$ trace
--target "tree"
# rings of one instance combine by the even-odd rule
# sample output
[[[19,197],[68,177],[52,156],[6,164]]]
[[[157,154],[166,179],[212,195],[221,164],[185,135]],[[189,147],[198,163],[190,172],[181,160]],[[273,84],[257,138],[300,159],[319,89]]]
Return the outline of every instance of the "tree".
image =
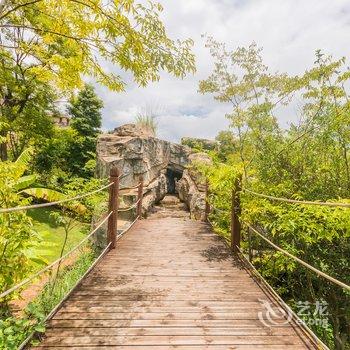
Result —
[[[248,48],[240,47],[232,51],[227,50],[225,44],[220,43],[209,37],[206,45],[215,61],[215,67],[213,72],[207,79],[200,82],[199,87],[199,92],[213,94],[215,99],[223,103],[230,103],[233,111],[225,116],[231,121],[231,126],[238,139],[239,156],[244,168],[244,174],[247,179],[249,168],[255,159],[275,147],[275,142],[280,136],[280,132],[274,112],[279,105],[287,103],[290,96],[299,86],[297,79],[290,78],[286,74],[270,73],[268,67],[264,65],[261,55],[262,50],[253,42]]]
[[[68,108],[69,113],[72,115],[71,127],[76,130],[79,135],[91,138],[96,138],[99,132],[99,130],[102,124],[101,110],[103,106],[103,102],[99,99],[94,90],[93,86],[86,84],[82,90],[78,93],[77,97],[71,99],[70,104]]]
[[[3,56],[0,48],[0,136],[1,134],[0,147],[1,159],[6,160],[9,154],[15,160],[32,141],[37,142],[51,135],[52,131],[52,119],[50,115],[54,113],[56,96],[51,89],[50,85],[38,79],[35,74],[28,71],[19,54],[15,56],[15,60],[6,53]]]
[[[217,141],[218,145],[218,155],[220,160],[224,162],[225,161],[227,161],[230,156],[234,156],[237,152],[237,140],[235,136],[231,131],[227,130],[228,131],[220,131],[218,135],[216,136],[215,140]]]
[[[222,157],[224,149],[219,148],[218,154],[213,157],[214,163],[206,173],[209,178],[211,204],[218,209],[211,218],[218,233],[226,235],[230,228],[230,217],[231,193],[234,180],[242,171],[242,165],[247,174],[242,186],[254,191],[280,197],[326,201],[349,202],[350,157],[349,100],[348,85],[350,74],[344,58],[336,60],[317,51],[314,66],[298,77],[268,74],[268,69],[263,65],[255,45],[229,52],[221,44],[209,41],[216,63],[213,74],[200,84],[200,92],[211,93],[221,102],[231,102],[234,111],[227,116],[232,122],[234,134],[229,131],[221,132],[217,138],[222,145],[233,146],[229,149],[230,157]],[[266,200],[243,191],[241,192],[243,238],[248,234],[244,223],[249,223],[276,244],[320,270],[349,285],[350,226],[348,209],[317,206],[295,205]],[[327,302],[327,325],[322,327],[310,321],[310,326],[329,347],[341,350],[349,348],[350,300],[348,291],[328,282],[284,255],[273,249],[257,236],[252,235],[250,244],[253,264],[290,306],[296,309],[299,301],[315,306],[317,302]],[[275,125],[276,105],[282,101],[287,104],[291,95],[295,90],[303,100],[300,123],[282,132]],[[248,243],[244,238],[242,248],[246,253]]]
[[[101,110],[103,104],[96,94],[93,87],[90,85],[86,85],[78,94],[77,97],[72,98],[69,105],[68,110],[72,117],[71,126],[76,133],[77,137],[73,141],[71,145],[70,165],[72,173],[76,175],[83,176],[91,175],[94,169],[88,164],[95,160],[96,146],[97,138],[102,121]]]
[[[72,88],[82,88],[82,76],[92,76],[98,82],[116,91],[124,90],[125,84],[121,76],[114,71],[121,69],[132,74],[136,83],[144,87],[149,81],[159,80],[161,70],[166,70],[178,77],[183,77],[189,72],[194,72],[194,56],[191,51],[193,40],[174,41],[167,36],[164,26],[159,17],[162,10],[161,5],[150,2],[143,6],[132,0],[106,2],[102,0],[63,0],[58,3],[50,0],[36,0],[32,1],[22,0],[2,0],[0,7],[0,104],[4,110],[12,109],[8,114],[14,117],[27,105],[27,100],[37,101],[33,94],[33,84],[48,84],[57,92],[71,93]],[[14,131],[0,110],[1,133],[0,146],[2,160],[6,159],[6,151],[9,135]],[[103,68],[109,61],[114,68],[112,72]],[[28,89],[22,92],[22,87],[28,85]],[[23,76],[27,84],[23,86]]]
[[[191,52],[192,40],[172,41],[166,34],[164,26],[159,17],[162,8],[160,4],[149,2],[145,5],[139,4],[132,0],[105,2],[101,0],[63,0],[58,3],[47,0],[36,0],[32,1],[22,0],[4,0],[0,9],[0,46],[3,52],[12,57],[18,52],[28,64],[28,69],[44,80],[59,88],[68,89],[81,86],[83,74],[95,77],[97,81],[116,91],[123,90],[125,84],[119,74],[107,72],[103,69],[103,62],[109,61],[119,69],[132,72],[136,82],[143,86],[149,81],[159,80],[159,70],[164,69],[179,77],[183,77],[187,72],[194,71],[194,57]]]

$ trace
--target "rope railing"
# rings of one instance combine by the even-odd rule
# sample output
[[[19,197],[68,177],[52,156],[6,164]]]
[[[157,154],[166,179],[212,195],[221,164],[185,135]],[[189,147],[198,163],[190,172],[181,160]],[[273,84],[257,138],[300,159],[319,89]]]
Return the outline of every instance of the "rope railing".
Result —
[[[306,267],[314,272],[318,275],[323,277],[331,282],[338,285],[343,288],[350,291],[350,286],[334,278],[319,270],[297,257],[285,250],[279,247],[253,227],[247,223],[243,222],[250,230],[256,234],[273,247],[285,255],[289,256],[292,259],[298,262],[302,265]],[[223,213],[227,213],[223,210],[222,210],[212,207],[213,211],[217,211]],[[213,222],[208,218],[208,222],[214,227],[215,223]],[[240,246],[236,246],[237,250],[241,251]]]
[[[36,278],[40,276],[64,260],[79,248],[98,231],[98,230],[109,218],[112,214],[112,212],[110,212],[98,225],[95,229],[86,236],[82,241],[69,251],[59,258],[36,273],[22,281],[16,285],[5,291],[0,294],[0,299],[5,297],[10,294],[16,291],[22,287],[26,285]]]
[[[218,212],[220,214],[227,214],[227,211],[226,210],[214,207],[212,207],[212,211]]]
[[[304,261],[278,246],[250,225],[241,221],[241,211],[240,194],[243,192],[247,192],[253,195],[268,199],[273,200],[291,203],[314,205],[319,205],[335,207],[350,207],[350,204],[344,203],[319,202],[294,200],[266,195],[246,189],[242,189],[240,179],[236,179],[235,185],[232,191],[232,200],[230,214],[231,248],[235,251],[240,252],[241,234],[241,224],[245,224],[250,230],[259,236],[277,250],[309,269],[331,282],[347,290],[350,290],[350,286],[332,277],[310,265]],[[210,211],[227,214],[226,210],[219,209],[212,206]],[[213,222],[209,221],[212,226],[213,226]]]
[[[125,176],[119,175],[117,169],[111,169],[110,183],[98,189],[76,196],[62,200],[53,202],[19,207],[0,209],[0,213],[6,213],[24,210],[53,206],[87,197],[102,191],[106,189],[110,189],[109,198],[109,212],[101,222],[83,239],[76,246],[56,260],[24,280],[0,294],[0,299],[1,299],[13,293],[28,284],[36,278],[42,275],[60,263],[82,246],[89,239],[108,221],[108,243],[107,247],[113,249],[117,238],[116,232],[117,228],[117,217],[118,212],[127,211],[137,207],[137,217],[128,228],[118,235],[118,239],[130,229],[141,216],[142,212],[143,180],[142,177],[135,188],[138,188],[138,199],[134,204],[127,208],[119,209],[117,204],[119,189],[119,180]]]
[[[350,203],[332,202],[311,201],[307,201],[290,199],[281,197],[276,197],[260,193],[250,190],[246,188],[243,188],[242,191],[263,198],[271,200],[276,201],[284,202],[293,204],[314,205],[333,207],[339,207],[350,208]]]
[[[122,191],[136,189],[138,189],[141,184],[141,182],[138,183],[138,184],[132,187],[124,187],[120,189]]]
[[[301,259],[295,256],[277,245],[270,240],[253,227],[250,225],[244,222],[245,225],[253,232],[274,248],[282,253],[287,256],[296,261],[302,265],[316,273],[317,275],[321,276],[331,282],[345,289],[350,291],[350,286],[338,280],[319,270],[307,263]]]
[[[99,255],[94,261],[88,269],[78,280],[70,290],[65,296],[45,318],[42,322],[45,323],[52,318],[54,314],[60,309],[63,304],[84,279],[100,261],[105,255],[108,251],[109,250],[112,243],[110,242]],[[19,345],[18,350],[22,350],[26,349],[29,343],[33,337],[35,335],[36,331],[34,331]]]
[[[132,223],[125,229],[119,234],[117,235],[116,239],[117,241],[126,233],[133,227],[135,223],[139,220],[140,216],[138,215]]]
[[[142,200],[140,199],[138,199],[135,203],[130,206],[126,208],[118,208],[118,212],[126,212],[137,207],[138,203]]]
[[[58,205],[72,201],[78,200],[92,195],[111,187],[113,184],[112,182],[96,190],[80,195],[65,199],[57,201],[32,205],[15,207],[11,208],[4,208],[0,209],[0,213],[7,213],[25,210],[32,209],[54,206]]]
[[[297,264],[296,268],[304,268],[316,274],[317,278],[322,278],[328,283],[332,283],[335,289],[337,286],[341,288],[341,293],[349,293],[350,289],[350,285],[343,282],[318,269],[274,243],[258,230],[242,220],[240,195],[245,191],[266,199],[297,204],[318,205],[349,208],[350,204],[344,203],[315,202],[307,201],[290,200],[286,198],[273,197],[245,189],[241,190],[241,182],[239,177],[231,190],[232,195],[230,208],[218,208],[209,205],[209,210],[213,215],[206,215],[207,220],[214,229],[220,223],[211,220],[216,218],[220,220],[224,217],[219,215],[225,215],[225,228],[229,220],[230,228],[230,237],[224,236],[226,242],[231,248],[238,258],[252,275],[258,278],[258,282],[261,288],[265,288],[270,294],[279,304],[292,318],[315,343],[320,348],[328,349],[328,347],[321,341],[308,324],[300,319],[300,313],[296,314],[278,294],[269,283],[261,275],[254,264],[256,262],[255,258],[255,251],[252,247],[252,234],[256,235],[271,247],[266,247],[270,255],[273,251],[272,248],[288,258],[293,260]],[[242,234],[242,225],[248,228],[248,252],[241,248]]]
[[[57,269],[56,276],[52,289],[54,288],[60,268],[62,262],[69,257],[86,243],[104,225],[108,222],[106,240],[106,245],[102,252],[99,256],[86,266],[86,270],[74,285],[62,299],[60,296],[60,301],[55,305],[53,309],[47,310],[48,315],[45,318],[44,322],[50,319],[56,313],[63,303],[81,282],[92,270],[108,251],[114,249],[117,241],[123,237],[135,224],[142,217],[142,202],[144,194],[143,179],[141,176],[139,183],[134,187],[129,189],[137,189],[137,201],[127,208],[119,208],[120,192],[120,180],[128,174],[120,175],[116,167],[110,170],[110,176],[108,185],[86,193],[69,198],[65,198],[54,202],[44,203],[24,206],[11,208],[1,208],[0,213],[9,213],[24,210],[41,208],[54,206],[81,199],[95,194],[107,189],[109,190],[108,208],[108,212],[105,216],[90,233],[85,236],[81,241],[66,253],[63,252],[64,242],[60,257],[46,266],[5,291],[0,293],[0,301],[8,302],[11,301],[11,294],[17,292],[20,294],[38,278],[41,279],[49,272]],[[124,229],[118,235],[118,213],[130,210],[136,208],[136,218]],[[25,348],[35,334],[35,330],[20,346],[20,349]],[[74,254],[73,265],[76,261]]]

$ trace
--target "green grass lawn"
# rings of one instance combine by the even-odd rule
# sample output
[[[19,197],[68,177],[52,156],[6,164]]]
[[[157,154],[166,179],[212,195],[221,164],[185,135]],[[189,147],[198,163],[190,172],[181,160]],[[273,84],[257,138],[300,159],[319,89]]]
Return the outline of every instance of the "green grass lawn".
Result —
[[[35,230],[40,234],[42,241],[35,250],[34,255],[39,256],[50,262],[56,260],[60,255],[65,236],[65,232],[63,227],[56,224],[55,220],[49,214],[57,209],[47,208],[37,208],[39,209],[28,210],[28,214],[33,220]],[[65,250],[65,252],[69,251],[81,241],[86,235],[89,229],[90,225],[79,221],[74,221],[74,227],[70,230]]]

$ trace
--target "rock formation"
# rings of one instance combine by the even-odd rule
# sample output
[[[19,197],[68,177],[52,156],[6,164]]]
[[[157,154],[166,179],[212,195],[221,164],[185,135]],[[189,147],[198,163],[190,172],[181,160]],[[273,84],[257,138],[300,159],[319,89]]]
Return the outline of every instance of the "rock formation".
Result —
[[[113,132],[100,135],[97,144],[97,176],[102,177],[108,177],[111,167],[117,167],[121,175],[120,186],[121,190],[136,186],[139,182],[139,177],[143,175],[144,183],[143,213],[147,213],[153,205],[163,199],[166,193],[173,193],[177,190],[182,201],[186,203],[194,218],[202,220],[205,205],[204,196],[204,188],[197,174],[188,167],[193,160],[208,161],[208,157],[204,154],[193,153],[189,147],[158,139],[133,124],[127,124],[117,128]],[[123,192],[122,206],[127,206],[134,202],[137,194],[136,190]]]
[[[205,179],[197,172],[193,166],[195,163],[210,164],[211,160],[209,156],[205,153],[194,153],[189,156],[189,166],[184,170],[182,178],[177,182],[176,187],[180,200],[187,204],[193,218],[197,220],[203,220],[205,213],[205,206],[206,186]]]
[[[112,167],[117,167],[122,175],[120,182],[120,189],[137,186],[140,176],[144,177],[145,196],[143,202],[145,212],[156,202],[160,201],[164,197],[168,190],[168,184],[169,180],[166,176],[168,170],[175,174],[180,178],[185,167],[188,163],[188,157],[191,152],[188,147],[171,143],[151,136],[146,133],[134,124],[127,124],[115,129],[112,133],[103,134],[98,138],[97,151],[97,173],[98,177],[108,177],[109,172]]]

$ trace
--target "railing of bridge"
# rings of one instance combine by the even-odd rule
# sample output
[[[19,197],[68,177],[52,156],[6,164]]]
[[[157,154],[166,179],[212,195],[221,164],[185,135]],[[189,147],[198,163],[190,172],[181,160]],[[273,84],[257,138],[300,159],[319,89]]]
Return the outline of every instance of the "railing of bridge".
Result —
[[[350,204],[348,203],[325,202],[317,201],[305,201],[276,197],[255,192],[245,188],[242,189],[241,184],[241,180],[237,178],[235,185],[232,189],[232,194],[231,198],[232,200],[230,213],[231,217],[230,243],[232,251],[243,253],[241,249],[242,235],[242,226],[245,226],[248,231],[248,248],[249,252],[248,259],[250,262],[252,259],[251,234],[253,233],[262,239],[276,250],[287,256],[302,265],[331,282],[349,291],[350,291],[350,286],[340,281],[317,269],[275,244],[256,228],[252,224],[242,221],[240,217],[241,213],[240,195],[244,192],[248,193],[248,194],[278,202],[283,202],[292,204],[309,205],[316,205],[334,207],[350,208]],[[210,223],[209,214],[213,212],[222,212],[223,210],[210,206],[209,200],[206,200],[205,217]],[[208,183],[206,191],[208,196],[209,194]]]
[[[120,194],[120,180],[124,177],[119,172],[117,168],[111,168],[110,174],[109,183],[93,191],[54,202],[43,203],[11,208],[4,208],[0,209],[0,215],[10,215],[14,212],[23,211],[47,207],[55,207],[72,203],[78,204],[81,199],[90,197],[96,194],[103,193],[108,189],[108,211],[102,215],[93,229],[77,244],[67,252],[62,251],[60,257],[43,268],[33,273],[21,281],[0,293],[0,304],[11,300],[13,293],[20,297],[22,292],[34,283],[43,281],[43,289],[50,289],[50,294],[53,294],[57,279],[62,275],[62,268],[64,268],[65,261],[70,260],[68,266],[73,266],[82,254],[93,251],[93,259],[89,259],[89,264],[80,274],[73,285],[59,299],[53,309],[49,311],[44,318],[41,314],[40,320],[33,320],[30,322],[40,322],[40,329],[48,319],[50,319],[68,297],[84,278],[103,257],[110,250],[116,248],[116,242],[142,217],[142,202],[144,194],[144,185],[142,176],[139,178],[139,182],[136,186],[128,188],[123,187],[123,190],[137,190],[137,201],[130,206],[125,208],[119,208]],[[135,212],[135,216],[130,224],[120,232],[118,234],[118,213],[130,211]],[[95,236],[101,234],[101,230],[105,235],[105,242],[103,248],[96,252],[93,241]],[[33,331],[28,336],[19,347],[19,349],[25,348],[36,332],[37,327],[33,327]]]
[[[283,255],[303,268],[310,271],[336,287],[340,287],[350,299],[350,285],[316,268],[307,262],[275,243],[273,237],[268,230],[261,225],[243,220],[244,215],[242,215],[243,208],[241,202],[241,198],[244,194],[246,200],[248,196],[269,201],[277,205],[282,204],[309,206],[318,206],[336,208],[350,209],[350,203],[313,201],[307,201],[278,197],[254,191],[248,188],[242,187],[242,177],[237,177],[231,189],[231,202],[229,208],[216,208],[210,204],[211,195],[208,182],[206,186],[206,210],[205,217],[214,229],[218,226],[214,221],[216,216],[223,216],[228,219],[230,224],[229,231],[229,237],[225,237],[226,241],[230,246],[231,250],[240,257],[261,281],[267,286],[269,290],[280,302],[284,309],[294,315],[294,312],[279,295],[272,288],[262,275],[259,273],[258,268],[255,263],[260,258],[267,252],[272,256],[272,251]],[[302,325],[311,336],[317,341],[319,341],[318,337],[314,335],[313,331],[303,321]],[[321,342],[322,346],[328,348],[325,344]],[[264,243],[259,245],[259,240]],[[350,323],[347,326],[350,331]],[[349,314],[350,310],[344,311]]]

